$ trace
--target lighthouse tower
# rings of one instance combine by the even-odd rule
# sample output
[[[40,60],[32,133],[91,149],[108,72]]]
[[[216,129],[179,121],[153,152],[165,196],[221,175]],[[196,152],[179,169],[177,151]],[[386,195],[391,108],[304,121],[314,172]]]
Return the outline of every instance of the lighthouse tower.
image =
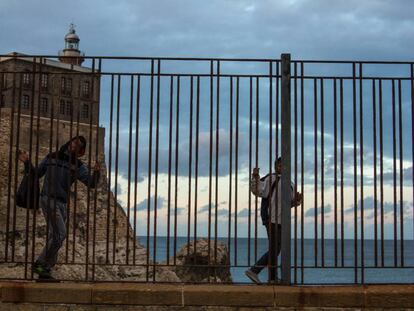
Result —
[[[74,25],[70,24],[69,32],[66,34],[65,39],[65,48],[59,52],[59,58],[60,62],[76,65],[81,65],[84,60],[83,56],[85,55],[79,49],[79,42],[80,40],[78,36],[75,31]],[[76,58],[67,58],[64,56],[76,56]]]

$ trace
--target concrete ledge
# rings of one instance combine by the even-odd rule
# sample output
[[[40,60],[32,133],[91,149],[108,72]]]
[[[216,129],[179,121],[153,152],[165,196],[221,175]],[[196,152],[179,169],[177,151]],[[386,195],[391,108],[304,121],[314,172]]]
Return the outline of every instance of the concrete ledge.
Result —
[[[20,304],[26,303],[45,304],[112,305],[159,306],[173,306],[177,307],[190,306],[245,307],[282,308],[391,308],[395,309],[414,308],[414,285],[381,285],[359,286],[266,286],[244,285],[204,285],[111,283],[49,283],[19,282],[0,282],[0,302]]]
[[[91,285],[92,295],[91,304],[114,304],[137,305],[175,305],[182,306],[182,285],[147,284],[138,284],[106,283],[104,283]]]
[[[11,282],[7,283],[1,283],[1,302],[12,302],[16,303],[19,302],[42,303],[63,303],[86,304],[91,303],[91,286],[87,284],[63,283],[36,283],[26,282],[28,283],[20,282]]]
[[[184,305],[195,306],[242,306],[249,307],[253,306],[262,307],[272,307],[275,305],[274,292],[274,288],[271,286],[253,286],[245,285],[247,286],[227,285],[196,285],[192,286],[184,286],[183,295]]]
[[[361,286],[311,286],[307,287],[303,286],[280,286],[275,288],[275,302],[276,306],[281,307],[326,307],[349,308],[367,307],[364,298],[364,288]]]

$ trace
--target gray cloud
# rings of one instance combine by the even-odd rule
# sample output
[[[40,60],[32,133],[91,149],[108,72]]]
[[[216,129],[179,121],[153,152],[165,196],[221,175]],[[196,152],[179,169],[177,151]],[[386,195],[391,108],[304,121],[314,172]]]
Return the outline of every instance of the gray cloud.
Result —
[[[316,208],[311,208],[307,210],[305,214],[305,217],[314,217],[315,209]],[[332,211],[332,206],[329,204],[324,206],[324,214],[325,216],[331,213]],[[318,215],[321,215],[322,211],[322,208],[320,207],[318,207],[317,212]]]
[[[364,211],[367,218],[374,218],[375,205],[377,209],[377,214],[380,215],[381,211],[381,200],[377,200],[375,203],[374,197],[370,196],[363,199]],[[384,201],[382,205],[384,215],[388,214],[393,213],[394,209],[394,202]],[[403,201],[403,211],[408,213],[412,206],[412,202]],[[354,213],[354,207],[353,205],[344,210],[345,214],[350,214]],[[400,211],[400,206],[401,202],[397,199],[396,205],[397,213],[401,212]],[[361,199],[358,202],[358,212],[361,207]]]
[[[74,1],[58,3],[51,1],[44,1],[41,6],[36,2],[25,3],[25,10],[21,10],[21,3],[10,0],[1,2],[1,11],[0,16],[3,24],[1,36],[7,48],[38,53],[55,53],[62,41],[62,33],[66,31],[67,23],[73,20],[78,26],[82,47],[88,54],[153,55],[164,55],[235,56],[276,57],[283,51],[290,51],[298,57],[311,58],[371,58],[373,54],[378,58],[410,58],[413,48],[412,44],[413,24],[410,14],[414,9],[413,4],[409,1],[396,1],[390,2],[366,1],[362,2],[355,0],[346,2],[306,1],[228,1],[224,2],[217,0],[204,3],[185,1],[174,3],[167,1],[114,2],[108,1]],[[39,25],[43,27],[34,27],[28,37],[15,36],[14,33],[27,33],[28,25]],[[76,12],[76,16],[68,16],[66,12]],[[88,13],[94,11],[93,19]],[[290,35],[286,37],[287,30]]]
[[[248,217],[249,215],[249,211],[246,207],[245,209],[243,209],[239,212],[238,212],[237,216],[240,217]]]
[[[139,211],[143,211],[147,210],[148,206],[148,200],[147,198],[145,199],[136,205],[136,210]],[[165,198],[158,196],[157,203],[157,209],[165,208],[164,207]],[[155,200],[155,196],[152,196],[150,199],[150,207],[151,211],[154,210]]]

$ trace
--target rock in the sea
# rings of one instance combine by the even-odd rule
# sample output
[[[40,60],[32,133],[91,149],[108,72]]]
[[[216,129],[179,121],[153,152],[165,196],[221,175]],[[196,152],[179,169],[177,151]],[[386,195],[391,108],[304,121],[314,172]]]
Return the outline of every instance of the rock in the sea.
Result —
[[[217,245],[215,245],[215,241],[206,239],[202,238],[203,239],[192,240],[189,244],[182,247],[176,254],[176,261],[175,272],[180,279],[185,282],[202,282],[227,283],[232,281],[230,270],[230,259],[227,247],[224,243],[217,241]],[[169,262],[173,262],[172,258]]]

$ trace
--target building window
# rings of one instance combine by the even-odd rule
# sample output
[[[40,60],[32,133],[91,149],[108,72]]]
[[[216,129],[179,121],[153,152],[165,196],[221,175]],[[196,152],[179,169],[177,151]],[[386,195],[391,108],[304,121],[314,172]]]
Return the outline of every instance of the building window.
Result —
[[[30,85],[30,74],[28,73],[24,73],[23,76],[23,85],[27,86]]]
[[[72,90],[72,78],[70,78],[62,77],[61,82],[61,87],[62,93],[67,94],[71,94]]]
[[[89,97],[90,95],[90,83],[89,81],[85,81],[83,82],[82,91],[82,95],[85,97]]]
[[[61,100],[60,103],[60,110],[59,108],[60,114],[65,115],[72,115],[72,101],[66,100]]]
[[[83,104],[82,107],[81,114],[81,118],[88,119],[89,117],[89,105],[87,104]]]
[[[48,111],[48,99],[46,98],[42,98],[41,101],[40,107],[40,111],[45,113],[46,112]]]
[[[6,87],[7,89],[7,74],[3,73],[2,72],[1,79],[1,88],[5,89]]]
[[[24,109],[29,109],[30,101],[29,95],[23,95],[22,106],[20,106]]]
[[[41,77],[41,87],[45,89],[46,88],[48,87],[48,75],[46,74],[42,74]]]
[[[70,93],[72,90],[72,78],[67,78],[66,81],[66,90]]]
[[[72,115],[72,102],[70,101],[66,101],[66,115],[70,115],[68,116]]]
[[[65,102],[66,101],[62,100],[60,102],[60,110],[59,108],[60,114],[65,114]]]

